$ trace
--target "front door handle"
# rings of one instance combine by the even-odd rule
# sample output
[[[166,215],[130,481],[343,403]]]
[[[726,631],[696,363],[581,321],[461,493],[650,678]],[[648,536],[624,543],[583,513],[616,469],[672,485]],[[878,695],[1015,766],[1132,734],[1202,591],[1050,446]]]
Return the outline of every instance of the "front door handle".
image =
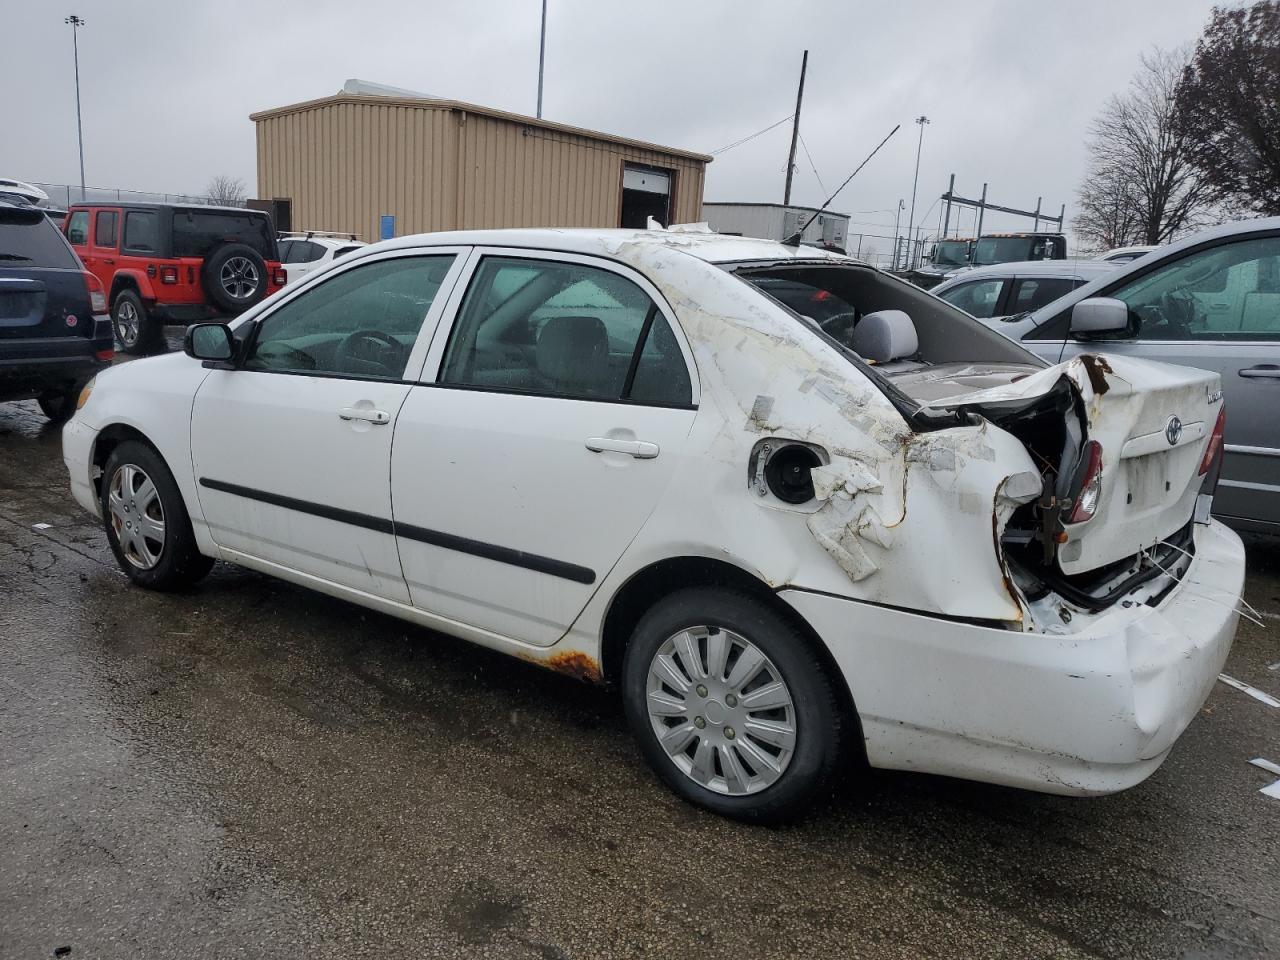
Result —
[[[390,415],[385,411],[368,408],[346,407],[339,410],[339,417],[346,421],[361,420],[377,425],[385,425],[390,421]]]
[[[652,459],[657,457],[660,451],[658,445],[650,442],[635,440],[623,440],[593,437],[585,440],[586,448],[594,452],[616,452],[626,454],[638,459]]]
[[[104,258],[103,263],[108,265],[112,265],[116,262],[111,258]]]
[[[1241,377],[1252,378],[1263,378],[1280,379],[1280,365],[1272,364],[1263,364],[1239,370],[1238,372]]]

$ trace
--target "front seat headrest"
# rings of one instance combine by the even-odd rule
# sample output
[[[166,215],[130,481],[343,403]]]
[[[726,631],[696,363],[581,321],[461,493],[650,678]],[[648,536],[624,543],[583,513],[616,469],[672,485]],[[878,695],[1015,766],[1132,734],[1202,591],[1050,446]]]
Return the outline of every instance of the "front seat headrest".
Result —
[[[856,325],[853,332],[853,350],[865,360],[882,363],[915,355],[919,348],[917,335],[913,322],[903,310],[889,309],[866,314]]]
[[[609,345],[606,327],[597,316],[557,316],[547,320],[539,333],[535,353],[536,369],[554,388],[576,394],[593,394],[599,391],[608,377]]]

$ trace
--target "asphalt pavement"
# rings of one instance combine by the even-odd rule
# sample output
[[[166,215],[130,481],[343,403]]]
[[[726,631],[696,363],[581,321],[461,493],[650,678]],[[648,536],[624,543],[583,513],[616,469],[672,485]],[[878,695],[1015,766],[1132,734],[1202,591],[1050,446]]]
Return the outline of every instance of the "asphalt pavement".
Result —
[[[0,958],[231,957],[762,957],[1142,957],[1231,958],[1280,955],[1280,801],[1258,792],[1277,778],[1247,763],[1259,755],[1280,763],[1280,710],[1220,683],[1165,765],[1145,784],[1112,797],[1076,800],[929,776],[852,770],[836,796],[802,822],[782,828],[745,827],[681,804],[643,767],[614,694],[224,563],[192,593],[162,596],[132,587],[116,567],[99,526],[70,500],[57,432],[27,403],[0,405]],[[1280,606],[1280,541],[1250,540],[1248,596],[1263,624],[1242,623],[1226,672],[1280,697]]]

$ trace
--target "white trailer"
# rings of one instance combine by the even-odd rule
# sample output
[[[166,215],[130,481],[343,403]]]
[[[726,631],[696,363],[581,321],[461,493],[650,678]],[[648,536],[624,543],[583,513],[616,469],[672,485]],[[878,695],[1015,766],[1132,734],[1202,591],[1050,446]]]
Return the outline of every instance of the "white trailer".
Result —
[[[826,211],[815,217],[817,209],[803,206],[763,203],[704,202],[702,208],[703,218],[716,233],[783,241],[789,238],[809,219],[814,218],[801,235],[801,242],[846,250],[850,215]]]

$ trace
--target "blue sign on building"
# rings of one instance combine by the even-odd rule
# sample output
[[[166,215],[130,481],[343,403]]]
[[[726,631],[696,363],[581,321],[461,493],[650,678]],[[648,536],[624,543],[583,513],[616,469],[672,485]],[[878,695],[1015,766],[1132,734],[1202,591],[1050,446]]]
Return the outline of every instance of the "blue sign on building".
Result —
[[[393,238],[395,235],[395,221],[396,219],[394,215],[381,215],[380,220],[380,234],[379,239],[384,240]]]

